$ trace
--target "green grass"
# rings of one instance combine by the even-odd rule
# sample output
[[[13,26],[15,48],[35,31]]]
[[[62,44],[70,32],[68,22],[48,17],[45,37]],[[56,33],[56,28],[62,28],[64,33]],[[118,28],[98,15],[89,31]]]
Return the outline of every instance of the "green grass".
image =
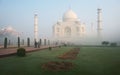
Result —
[[[120,47],[81,47],[77,59],[73,60],[62,60],[57,58],[57,57],[65,52],[69,51],[69,50],[74,47],[64,47],[60,48],[55,48],[51,51],[47,50],[48,49],[35,52],[29,53],[28,53],[26,57],[21,57],[13,56],[4,58],[0,58],[0,75],[120,75]],[[73,62],[75,64],[74,68],[68,71],[61,71],[55,72],[47,71],[42,69],[41,66],[44,62],[48,62],[51,61],[66,61]]]

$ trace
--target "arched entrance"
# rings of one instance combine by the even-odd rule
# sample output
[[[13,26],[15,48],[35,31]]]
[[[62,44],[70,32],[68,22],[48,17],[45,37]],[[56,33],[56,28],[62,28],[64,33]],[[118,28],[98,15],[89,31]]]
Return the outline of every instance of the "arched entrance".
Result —
[[[64,32],[66,37],[70,37],[71,35],[71,28],[69,27],[65,27],[65,32]]]

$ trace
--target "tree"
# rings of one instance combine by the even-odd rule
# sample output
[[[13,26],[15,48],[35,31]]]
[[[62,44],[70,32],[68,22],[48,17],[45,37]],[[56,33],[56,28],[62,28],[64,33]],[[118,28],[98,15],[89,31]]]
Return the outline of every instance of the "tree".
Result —
[[[11,45],[11,41],[9,39],[8,45]]]
[[[4,48],[7,48],[7,37],[5,37],[4,42]]]
[[[37,43],[36,38],[34,42],[35,48],[37,48],[38,42]]]
[[[40,41],[40,45],[42,45],[42,39],[40,39],[39,43]]]
[[[104,45],[104,41],[102,41],[102,45]]]
[[[30,38],[28,36],[27,41],[27,46],[30,47]]]
[[[46,45],[46,39],[44,39],[44,45]]]
[[[106,46],[110,43],[108,41],[104,41],[103,40],[102,45]]]
[[[105,43],[106,47],[109,43],[107,40]]]
[[[24,39],[22,39],[22,45],[24,45]]]
[[[50,40],[48,40],[48,45],[50,45]]]
[[[18,47],[20,47],[20,37],[18,37]]]
[[[117,43],[111,43],[110,46],[114,46],[113,47],[117,46]]]

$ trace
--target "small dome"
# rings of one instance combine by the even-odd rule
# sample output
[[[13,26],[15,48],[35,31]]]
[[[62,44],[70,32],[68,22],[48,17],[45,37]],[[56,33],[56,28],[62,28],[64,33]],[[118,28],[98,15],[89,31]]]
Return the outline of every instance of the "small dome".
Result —
[[[9,27],[6,27],[6,30],[10,31],[14,31],[14,30],[11,26],[7,26]]]
[[[7,34],[12,35],[16,36],[20,34],[14,29],[10,26],[8,26],[3,28],[0,30],[0,35],[2,34],[5,35],[9,35]]]
[[[70,8],[68,11],[64,13],[63,17],[63,21],[75,21],[77,18],[77,16],[75,12],[73,12]]]

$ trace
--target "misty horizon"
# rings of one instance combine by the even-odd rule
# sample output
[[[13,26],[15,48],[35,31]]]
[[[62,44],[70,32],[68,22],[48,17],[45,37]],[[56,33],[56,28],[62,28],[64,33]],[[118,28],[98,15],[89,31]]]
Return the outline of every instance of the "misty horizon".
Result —
[[[102,9],[102,29],[103,27],[102,36],[102,40],[112,41],[119,42],[120,40],[120,34],[119,36],[120,29],[119,31],[120,25],[120,21],[119,23],[120,15],[119,17],[120,9],[120,4],[119,6],[120,1],[116,0],[108,0],[104,1],[102,0],[86,1],[88,0],[80,1],[74,1],[70,0],[66,1],[57,1],[53,0],[49,1],[38,0],[32,1],[23,1],[25,0],[17,1],[14,0],[10,1],[5,1],[1,0],[0,3],[0,17],[1,15],[0,22],[0,29],[5,28],[3,27],[9,26],[13,27],[17,32],[23,33],[23,36],[25,36],[33,38],[34,36],[34,14],[37,13],[38,15],[38,23],[39,37],[42,38],[52,38],[53,34],[53,30],[52,28],[55,23],[59,20],[61,20],[65,11],[69,9],[69,5],[70,5],[72,10],[74,10],[80,20],[80,22],[84,22],[86,25],[86,34],[85,38],[88,40],[94,40],[95,36],[96,38],[97,28],[97,9],[100,8]],[[91,29],[91,23],[93,23],[93,32]]]

